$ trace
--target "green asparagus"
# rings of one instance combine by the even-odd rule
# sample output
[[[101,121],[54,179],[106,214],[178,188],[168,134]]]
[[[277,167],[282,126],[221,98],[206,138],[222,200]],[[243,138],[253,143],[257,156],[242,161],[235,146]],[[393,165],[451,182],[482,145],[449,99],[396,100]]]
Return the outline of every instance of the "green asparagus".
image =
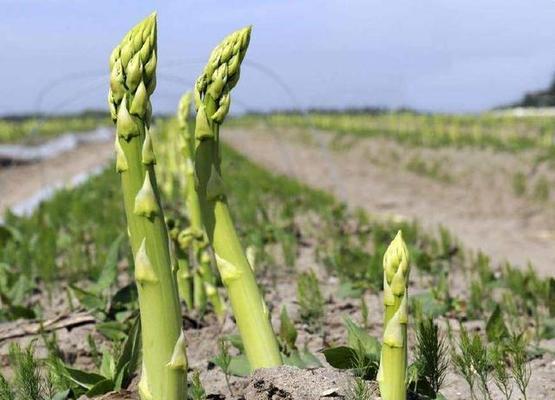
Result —
[[[139,392],[142,400],[182,400],[186,398],[186,379],[187,363],[185,341],[181,328],[182,323],[175,274],[170,259],[168,236],[158,190],[154,166],[156,161],[149,132],[151,113],[150,96],[156,87],[157,41],[156,14],[152,14],[132,29],[114,50],[110,58],[110,89],[108,97],[111,115],[117,129],[116,148],[116,169],[121,175],[122,188],[129,235],[135,262],[135,277],[138,289],[142,332],[143,354],[142,376],[139,385]]]
[[[282,364],[277,342],[269,318],[268,310],[255,280],[255,276],[243,250],[232,221],[227,202],[226,193],[221,174],[221,156],[219,142],[219,128],[228,113],[230,106],[230,92],[239,80],[240,65],[246,53],[250,38],[251,28],[247,27],[233,33],[227,37],[214,49],[204,70],[196,82],[194,94],[195,106],[197,110],[195,132],[195,168],[198,184],[197,188],[201,206],[202,218],[208,238],[214,250],[217,264],[222,280],[227,289],[234,314],[250,365],[251,369],[277,366]]]
[[[377,379],[379,384],[381,396],[384,400],[406,400],[407,341],[408,306],[407,308],[408,295],[409,253],[402,237],[403,232],[399,231],[385,253],[383,261],[384,271],[384,302],[385,310],[383,344],[380,365]]]

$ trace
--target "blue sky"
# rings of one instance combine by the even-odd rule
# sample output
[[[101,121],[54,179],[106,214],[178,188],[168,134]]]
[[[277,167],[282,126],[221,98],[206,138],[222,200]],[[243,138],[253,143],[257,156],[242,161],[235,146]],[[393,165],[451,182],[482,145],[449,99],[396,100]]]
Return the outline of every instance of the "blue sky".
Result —
[[[0,76],[0,114],[34,111],[73,111],[85,108],[105,108],[107,85],[107,60],[110,52],[130,27],[154,10],[159,12],[159,85],[153,101],[155,110],[167,112],[175,110],[179,95],[191,85],[214,45],[230,31],[249,24],[255,25],[239,87],[234,92],[234,110],[304,107],[405,106],[426,110],[453,112],[478,111],[519,99],[525,91],[543,88],[548,85],[555,70],[555,0],[454,0],[232,1],[169,1],[0,0]]]

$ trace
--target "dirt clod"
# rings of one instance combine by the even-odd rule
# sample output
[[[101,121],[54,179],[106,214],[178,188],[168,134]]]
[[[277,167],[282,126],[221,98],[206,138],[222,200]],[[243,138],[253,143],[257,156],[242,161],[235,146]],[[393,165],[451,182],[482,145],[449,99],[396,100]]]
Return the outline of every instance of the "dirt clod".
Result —
[[[330,399],[345,399],[347,388],[352,377],[347,373],[327,368],[323,368],[304,370],[288,366],[284,366],[276,368],[258,370],[254,373],[246,387],[244,393],[245,400],[287,400]]]

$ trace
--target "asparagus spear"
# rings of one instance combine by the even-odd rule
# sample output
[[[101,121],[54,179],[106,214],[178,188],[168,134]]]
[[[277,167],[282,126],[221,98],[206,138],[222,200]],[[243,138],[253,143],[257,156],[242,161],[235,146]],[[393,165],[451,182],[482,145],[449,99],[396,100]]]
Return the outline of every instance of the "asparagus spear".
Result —
[[[194,242],[202,242],[204,239],[204,232],[198,195],[195,183],[194,174],[194,132],[192,132],[192,127],[189,121],[190,107],[192,96],[192,92],[187,92],[182,97],[179,104],[177,116],[178,121],[183,140],[182,153],[185,159],[186,169],[186,202],[190,223],[190,233]]]
[[[226,304],[221,298],[217,286],[217,278],[212,268],[212,257],[207,247],[201,250],[199,258],[199,270],[202,277],[207,299],[209,300],[213,307],[214,312],[221,321],[225,318],[226,312]]]
[[[385,253],[383,261],[384,271],[384,302],[385,310],[383,343],[380,366],[377,379],[379,384],[381,396],[384,400],[406,400],[407,343],[407,333],[408,311],[407,307],[408,295],[407,291],[409,270],[409,255],[407,247],[403,240],[401,231],[399,231]]]
[[[143,358],[142,376],[139,385],[140,396],[144,400],[181,400],[186,398],[186,378],[187,362],[184,337],[181,328],[181,316],[175,274],[171,265],[167,232],[154,169],[155,158],[149,133],[151,114],[150,96],[156,87],[155,71],[157,62],[156,14],[152,14],[132,29],[114,50],[110,58],[110,89],[108,97],[112,119],[116,125],[117,135],[115,144],[117,156],[116,169],[120,173],[129,234],[135,262],[135,276],[138,288],[142,332]]]
[[[223,282],[227,289],[235,318],[244,344],[246,354],[252,369],[277,366],[282,363],[276,339],[270,322],[267,308],[258,287],[251,267],[248,262],[234,227],[230,214],[221,173],[221,158],[219,142],[219,128],[228,113],[230,105],[230,92],[239,80],[240,65],[246,53],[252,28],[248,27],[233,33],[227,37],[214,49],[204,70],[196,82],[194,96],[197,110],[195,132],[195,166],[202,217],[206,232],[215,253],[216,262]]]
[[[192,97],[192,92],[187,92],[182,97],[179,103],[177,114],[177,118],[182,140],[181,152],[185,160],[185,196],[190,225],[181,235],[186,237],[192,251],[192,261],[196,269],[195,273],[182,271],[184,276],[188,274],[192,277],[194,308],[202,314],[205,308],[207,298],[212,304],[216,315],[221,319],[225,317],[225,304],[221,299],[216,284],[216,278],[212,270],[207,240],[203,225],[199,200],[195,182],[194,160],[195,142],[193,125],[190,120]],[[183,290],[181,286],[190,284],[188,280],[180,280],[180,292],[187,292],[188,287]]]
[[[170,250],[173,250],[174,264],[177,265],[177,272],[176,277],[179,296],[185,303],[188,309],[193,309],[193,286],[190,263],[188,250],[189,242],[188,238],[185,239],[185,243],[182,245],[181,231],[174,220],[167,221],[167,226],[169,230],[169,236],[171,240]]]
[[[193,152],[194,154],[194,133],[190,121],[190,112],[192,97],[192,92],[187,92],[182,97],[179,103],[177,114],[178,125],[182,140],[180,151],[185,159],[184,169],[186,206],[191,226],[180,233],[180,238],[181,248],[177,250],[182,253],[182,257],[186,257],[186,262],[180,263],[178,274],[178,282],[180,295],[190,309],[194,308],[194,273],[189,258],[189,248],[199,237],[202,239],[204,235],[200,212],[200,207],[194,181]]]

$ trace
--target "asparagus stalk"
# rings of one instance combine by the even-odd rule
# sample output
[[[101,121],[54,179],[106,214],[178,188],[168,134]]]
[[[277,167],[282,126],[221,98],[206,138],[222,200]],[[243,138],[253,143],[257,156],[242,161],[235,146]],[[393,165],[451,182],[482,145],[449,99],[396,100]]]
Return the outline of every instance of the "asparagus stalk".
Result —
[[[226,310],[225,302],[221,298],[217,286],[217,278],[212,268],[212,259],[208,250],[208,248],[204,248],[200,253],[199,266],[199,270],[203,279],[204,288],[205,288],[206,295],[213,307],[214,312],[221,322],[225,318]]]
[[[185,160],[185,189],[186,205],[191,226],[184,232],[190,239],[192,247],[192,257],[196,267],[193,279],[194,293],[194,308],[202,314],[205,308],[207,298],[212,304],[216,314],[221,320],[225,315],[225,305],[221,300],[216,285],[216,280],[212,270],[210,257],[207,247],[207,240],[202,222],[200,204],[195,182],[194,159],[195,144],[193,127],[190,120],[192,97],[192,92],[187,92],[182,96],[178,107],[177,118],[182,140],[181,152]]]
[[[251,28],[247,27],[233,33],[224,39],[213,51],[203,72],[196,82],[194,96],[197,110],[195,132],[195,167],[203,222],[207,235],[215,253],[216,262],[223,282],[227,289],[235,318],[244,344],[246,354],[252,369],[277,366],[282,364],[277,342],[269,318],[268,311],[238,237],[231,218],[221,174],[221,158],[219,142],[219,128],[228,113],[230,105],[230,92],[239,80],[240,65],[246,53],[250,37]]]
[[[383,344],[380,365],[377,379],[379,384],[382,400],[406,400],[407,341],[408,310],[407,308],[408,296],[409,254],[400,230],[385,253],[383,261],[384,271],[384,301],[385,311]]]
[[[116,125],[116,169],[120,173],[129,235],[135,262],[135,278],[138,284],[143,350],[142,376],[139,385],[141,400],[181,400],[186,398],[186,378],[187,364],[185,342],[181,327],[181,316],[175,276],[171,265],[167,232],[154,169],[155,158],[149,133],[151,114],[150,96],[156,87],[155,71],[157,60],[156,15],[152,14],[132,29],[114,50],[110,58],[110,89],[108,97],[112,119]]]
[[[182,139],[182,145],[180,150],[185,159],[184,175],[186,180],[185,185],[186,206],[191,224],[195,224],[202,233],[202,224],[200,214],[200,207],[198,204],[198,197],[194,183],[194,171],[192,155],[194,150],[193,134],[190,122],[190,113],[192,94],[189,92],[182,96],[178,106],[177,117],[179,129]],[[180,295],[190,309],[194,308],[194,278],[190,263],[189,255],[187,251],[187,262],[182,262],[178,271],[178,283]],[[184,245],[178,249],[184,257],[189,244],[194,238],[191,237],[191,229],[187,229],[181,235],[181,241]]]
[[[189,219],[190,225],[187,229],[183,231],[182,236],[186,237],[193,249],[193,257],[197,267],[200,257],[200,253],[207,245],[202,219],[199,198],[195,182],[194,157],[194,134],[189,119],[192,97],[192,93],[188,92],[181,97],[178,109],[177,117],[182,139],[182,143],[181,152],[185,159],[185,189],[186,207]]]
[[[183,254],[178,255],[178,267],[177,278],[179,295],[189,309],[194,309],[194,299],[193,278],[188,259],[186,254],[180,249],[175,251]]]
[[[187,92],[182,97],[179,104],[177,116],[180,130],[182,134],[183,144],[182,149],[182,153],[185,159],[186,171],[186,203],[190,224],[190,233],[194,242],[204,242],[204,230],[203,226],[199,199],[195,183],[194,158],[194,134],[189,119],[192,96],[192,92]]]
[[[207,296],[203,276],[202,277],[201,272],[198,268],[194,271],[193,280],[193,289],[194,297],[193,295],[194,305],[194,309],[198,311],[199,315],[202,317],[206,310],[207,300]]]
[[[177,277],[176,275],[179,296],[186,304],[189,309],[193,309],[193,288],[191,271],[187,243],[183,249],[180,239],[180,229],[174,224],[167,224],[170,231],[169,236],[172,242],[172,248],[174,252],[175,259],[174,262],[177,266]]]

